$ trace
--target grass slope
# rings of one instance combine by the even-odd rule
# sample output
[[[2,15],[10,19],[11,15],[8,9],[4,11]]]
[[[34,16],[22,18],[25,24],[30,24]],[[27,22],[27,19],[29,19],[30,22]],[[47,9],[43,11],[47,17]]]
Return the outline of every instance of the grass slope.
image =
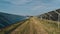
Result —
[[[36,17],[31,17],[27,20],[25,22],[23,22],[23,24],[19,25],[20,23],[17,24],[17,25],[15,25],[14,26],[13,25],[10,27],[5,29],[4,31],[10,32],[6,34],[60,34],[60,27],[58,28],[58,23],[56,21],[46,20],[45,19],[40,19]],[[14,29],[14,30],[11,31],[11,29]],[[19,25],[18,27],[16,27],[17,25]],[[15,26],[16,28],[14,29]],[[60,25],[59,25],[60,26]],[[1,33],[0,33],[1,34]],[[4,34],[4,33],[3,33]]]

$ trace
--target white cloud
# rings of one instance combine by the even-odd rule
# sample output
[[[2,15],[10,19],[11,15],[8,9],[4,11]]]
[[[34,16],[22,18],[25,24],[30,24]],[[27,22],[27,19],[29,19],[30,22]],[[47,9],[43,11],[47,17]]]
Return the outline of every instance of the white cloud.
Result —
[[[45,6],[35,6],[31,9],[33,10],[37,10],[44,7]]]
[[[8,13],[20,14],[28,15],[26,14],[31,15],[33,15],[33,13],[38,14],[42,13],[55,9],[60,7],[60,0],[54,0],[50,1],[46,0],[33,0],[34,1],[30,0],[3,0],[11,3],[10,5],[4,4],[2,5],[4,6],[0,9],[2,10],[2,8],[3,8],[7,9],[6,10],[6,12],[11,11]],[[7,7],[8,5],[8,8],[5,8],[5,7]],[[19,6],[22,5],[23,4],[23,6]],[[45,1],[47,1],[46,3]],[[31,1],[32,1],[32,2],[31,3]],[[29,2],[29,3],[28,4],[28,2]],[[27,4],[26,5],[26,3],[27,3]],[[43,11],[44,12],[42,12],[42,11]],[[5,5],[6,5],[6,6],[5,6]]]
[[[17,5],[24,4],[28,2],[31,2],[33,0],[10,0],[10,2]]]

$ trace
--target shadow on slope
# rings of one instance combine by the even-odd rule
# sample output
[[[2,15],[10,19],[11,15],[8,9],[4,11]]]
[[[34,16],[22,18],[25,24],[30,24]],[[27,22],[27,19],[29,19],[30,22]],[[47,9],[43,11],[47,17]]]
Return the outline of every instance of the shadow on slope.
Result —
[[[16,15],[5,13],[0,12],[0,29],[4,28],[13,24],[17,22],[19,22],[26,19],[26,16],[22,16]]]

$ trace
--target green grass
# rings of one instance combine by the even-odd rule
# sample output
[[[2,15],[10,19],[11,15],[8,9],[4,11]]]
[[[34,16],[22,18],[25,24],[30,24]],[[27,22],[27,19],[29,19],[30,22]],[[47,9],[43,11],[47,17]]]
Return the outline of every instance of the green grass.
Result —
[[[31,26],[34,26],[32,29],[34,33],[33,34],[36,34],[37,31],[34,31],[36,30],[39,29],[39,25],[43,30],[46,31],[48,34],[60,34],[60,27],[58,28],[58,22],[57,21],[52,21],[52,20],[45,20],[45,19],[40,20],[42,19],[34,18],[34,17],[33,18],[29,18],[29,19],[21,22],[16,23],[8,27],[5,28],[0,32],[0,34],[11,33],[13,29],[13,30],[15,29],[21,25],[21,27],[18,29],[21,34],[29,34]],[[37,22],[37,24],[33,23],[33,22]],[[23,25],[20,24],[25,23]],[[60,26],[60,23],[59,23],[59,26]],[[37,27],[37,29],[34,28]],[[26,21],[28,21],[27,23]],[[33,20],[33,19],[35,19]],[[31,25],[31,24],[33,24]],[[36,25],[38,25],[36,26]],[[30,19],[30,20],[29,20]],[[46,34],[46,33],[45,33]]]
[[[47,20],[44,19],[40,20],[40,23],[43,24],[45,30],[50,34],[60,34],[60,27],[58,29],[58,22],[57,21]],[[60,22],[59,25],[60,26]]]
[[[4,27],[2,31],[0,31],[0,34],[5,34],[7,32],[11,32],[9,31],[13,30],[26,21],[26,20],[19,22],[11,25],[5,28]]]

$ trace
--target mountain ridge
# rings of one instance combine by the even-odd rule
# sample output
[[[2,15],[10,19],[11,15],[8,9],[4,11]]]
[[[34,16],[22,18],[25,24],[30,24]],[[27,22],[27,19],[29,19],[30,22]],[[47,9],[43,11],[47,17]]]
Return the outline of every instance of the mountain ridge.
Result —
[[[48,19],[49,20],[58,21],[58,14],[59,16],[60,17],[59,13],[60,15],[60,9],[58,9],[53,11],[52,11],[39,15],[38,14],[38,18]]]

